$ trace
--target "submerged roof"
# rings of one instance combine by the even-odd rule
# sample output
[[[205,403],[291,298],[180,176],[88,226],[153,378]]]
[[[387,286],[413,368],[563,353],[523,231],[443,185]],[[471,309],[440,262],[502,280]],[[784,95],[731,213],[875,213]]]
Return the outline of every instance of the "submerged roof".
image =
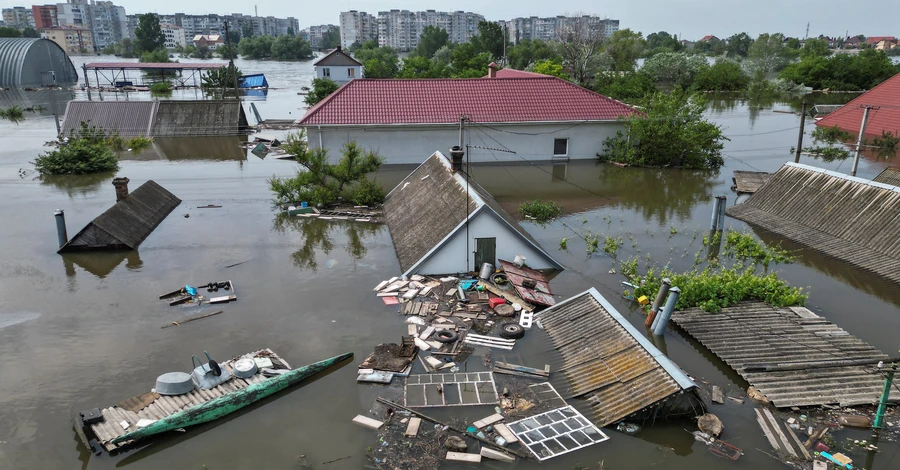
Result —
[[[194,69],[216,69],[224,66],[220,63],[193,63],[175,62],[163,63],[141,62],[94,62],[83,65],[87,69],[143,70],[167,70],[172,69],[176,70],[183,69],[189,70]]]
[[[801,164],[786,163],[743,203],[728,207],[726,211],[729,215],[854,265],[864,270],[878,274],[900,283],[900,188]]]
[[[562,393],[566,397],[585,397],[590,404],[598,425],[603,426],[615,422],[696,386],[690,378],[613,307],[594,287],[545,310],[539,314],[540,324],[550,337],[554,349],[561,356],[562,364],[558,371],[566,378],[568,393]]]
[[[696,308],[675,313],[671,318],[674,322],[715,354],[769,399],[776,407],[809,406],[828,404],[847,406],[877,403],[884,382],[880,375],[872,373],[869,369],[879,361],[889,359],[885,354],[803,307],[777,308],[761,302],[743,302],[715,313],[708,313]],[[865,364],[849,365],[838,361],[869,361]],[[761,365],[783,369],[767,371]]]
[[[268,87],[269,85],[266,78],[264,74],[252,74],[248,75],[244,75],[242,78],[242,82],[239,88],[253,88]]]
[[[561,265],[542,249],[538,244],[488,192],[470,177],[467,182],[465,176],[452,171],[449,160],[440,152],[435,152],[392,190],[387,196],[384,204],[385,220],[389,228],[401,268],[405,272],[410,271],[426,260],[439,245],[459,230],[463,230],[467,217],[472,218],[482,211],[491,211],[527,242],[544,255],[550,263],[562,269]]]
[[[0,87],[36,87],[53,85],[54,78],[57,86],[71,86],[78,82],[77,71],[65,51],[52,40],[37,38],[0,38]]]
[[[896,186],[900,186],[900,167],[886,167],[880,174],[876,176],[872,181],[876,182]]]
[[[82,128],[80,123],[84,122],[110,133],[116,133],[122,136],[143,136],[147,137],[164,136],[180,136],[239,135],[248,128],[246,116],[239,100],[176,100],[154,101],[78,101],[72,100],[67,105],[62,130],[63,135],[67,135]]]
[[[181,200],[152,180],[148,180],[124,199],[118,202],[87,225],[62,247],[59,252],[93,249],[134,249],[180,204]]]
[[[881,108],[869,112],[865,135],[876,136],[881,136],[882,131],[890,132],[900,136],[900,72],[892,77],[854,99],[835,111],[816,121],[816,125],[822,127],[831,127],[836,126],[857,136],[861,125],[865,105]]]
[[[362,66],[363,64],[344,52],[338,47],[319,59],[312,64],[315,66]]]
[[[556,77],[540,76],[524,78],[421,79],[356,79],[344,85],[308,111],[298,124],[305,125],[381,125],[404,124],[446,124],[459,123],[460,116],[468,116],[471,121],[477,123],[595,121],[612,121],[623,116],[629,116],[637,112],[634,108]]]

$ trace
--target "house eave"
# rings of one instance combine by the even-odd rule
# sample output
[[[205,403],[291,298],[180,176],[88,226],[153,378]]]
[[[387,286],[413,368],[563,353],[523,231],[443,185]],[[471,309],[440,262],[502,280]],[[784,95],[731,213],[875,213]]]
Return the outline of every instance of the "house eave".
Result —
[[[310,128],[387,128],[414,127],[439,127],[458,128],[460,123],[400,123],[380,124],[364,123],[342,124],[312,123],[306,123],[301,119],[298,125]],[[472,125],[486,125],[484,126],[505,125],[523,126],[528,125],[573,125],[615,123],[622,122],[618,119],[607,119],[605,120],[545,121],[510,121],[488,122],[476,122]]]

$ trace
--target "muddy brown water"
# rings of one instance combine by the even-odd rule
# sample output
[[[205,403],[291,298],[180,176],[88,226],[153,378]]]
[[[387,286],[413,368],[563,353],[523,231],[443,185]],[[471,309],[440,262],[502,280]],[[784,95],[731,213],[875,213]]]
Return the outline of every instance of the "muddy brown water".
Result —
[[[266,179],[296,172],[294,163],[257,157],[237,149],[238,139],[159,140],[141,155],[124,154],[119,174],[130,177],[132,189],[152,178],[184,201],[135,252],[58,256],[53,211],[65,209],[70,237],[115,201],[111,174],[40,180],[26,170],[55,131],[51,113],[45,111],[18,125],[0,122],[0,219],[0,463],[0,468],[84,469],[235,468],[360,468],[367,464],[366,448],[379,445],[372,432],[349,423],[353,416],[370,410],[380,387],[356,385],[354,364],[342,367],[213,423],[161,437],[148,446],[117,456],[93,456],[78,441],[69,418],[72,412],[113,403],[147,391],[161,372],[189,369],[191,356],[206,351],[221,359],[267,346],[297,366],[352,350],[360,362],[377,343],[398,341],[405,330],[403,319],[374,296],[370,288],[399,271],[389,232],[381,225],[281,219],[271,205]],[[559,201],[568,214],[545,227],[526,222],[524,227],[568,269],[554,279],[552,286],[561,299],[595,286],[636,326],[644,320],[633,304],[621,296],[621,276],[608,274],[615,261],[603,254],[585,255],[584,232],[623,237],[618,259],[640,256],[643,271],[648,252],[654,265],[688,269],[708,227],[712,196],[725,194],[733,205],[732,170],[773,171],[790,158],[788,148],[796,143],[797,116],[773,111],[797,109],[798,102],[746,103],[725,100],[711,104],[709,114],[733,139],[726,144],[726,166],[716,173],[623,168],[580,161],[566,165],[532,164],[474,166],[473,176],[512,211],[524,200],[541,198]],[[755,421],[751,403],[729,403],[712,407],[725,424],[724,439],[746,451],[738,462],[727,462],[710,454],[684,430],[694,428],[690,422],[658,423],[632,437],[606,428],[610,441],[544,463],[545,468],[597,467],[601,461],[605,468],[773,468],[781,465],[755,449],[770,450]],[[798,263],[777,268],[790,283],[809,289],[808,307],[889,354],[895,353],[900,322],[900,298],[897,288],[814,253],[803,252]],[[169,307],[155,297],[185,284],[195,285],[218,279],[232,279],[239,301],[221,307],[223,314],[178,327],[160,329],[162,325],[211,309]],[[288,117],[303,111],[297,91],[311,76],[309,64],[240,62],[245,72],[264,71],[275,88],[257,104],[271,117]],[[688,373],[737,393],[746,386],[739,376],[695,342],[670,329],[661,348]],[[84,94],[79,92],[4,92],[2,105],[64,102]],[[524,364],[541,366],[547,346],[543,333],[533,329],[513,352]],[[852,453],[855,463],[881,469],[896,468],[897,443],[880,442],[881,454]],[[464,416],[474,420],[492,413],[490,407],[432,411],[436,417]],[[389,189],[408,173],[409,167],[383,168],[377,179]],[[858,175],[871,178],[891,161],[864,159]],[[803,162],[847,173],[850,161],[827,163],[804,158]],[[866,432],[843,431],[838,437],[865,438]],[[538,468],[535,462],[518,462],[513,468]],[[746,228],[741,222],[728,218],[727,227]],[[469,361],[473,370],[480,362],[480,350]],[[569,238],[567,250],[558,248],[563,237]],[[198,209],[207,204],[222,205],[217,209]],[[194,98],[186,91],[175,98]]]

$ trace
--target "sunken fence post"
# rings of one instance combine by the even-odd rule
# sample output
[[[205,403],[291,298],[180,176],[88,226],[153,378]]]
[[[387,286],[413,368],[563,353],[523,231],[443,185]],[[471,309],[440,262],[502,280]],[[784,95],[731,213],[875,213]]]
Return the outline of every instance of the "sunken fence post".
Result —
[[[717,230],[718,222],[719,207],[721,203],[719,197],[716,197],[713,202],[714,202],[711,219],[710,226],[710,231],[713,232]]]
[[[662,336],[665,332],[666,327],[670,319],[680,295],[680,289],[677,287],[672,287],[669,291],[668,298],[664,307],[653,325],[653,335]]]
[[[727,204],[727,196],[717,196],[717,199],[720,200],[718,207],[717,228],[720,232],[724,230],[724,226]]]
[[[64,211],[58,208],[55,212],[56,225],[59,245],[60,248],[66,244],[68,240],[67,233]]]
[[[652,305],[649,313],[645,321],[645,326],[649,327],[653,324],[659,310],[662,305],[671,286],[671,281],[667,278],[663,279],[656,297]]]

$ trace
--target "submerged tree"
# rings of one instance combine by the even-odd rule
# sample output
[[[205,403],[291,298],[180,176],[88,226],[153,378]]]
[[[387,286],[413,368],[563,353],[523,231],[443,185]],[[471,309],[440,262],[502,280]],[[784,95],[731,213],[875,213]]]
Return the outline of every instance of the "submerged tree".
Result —
[[[134,32],[136,39],[136,46],[137,52],[141,53],[155,51],[165,48],[165,36],[161,29],[157,15],[152,13],[139,15],[139,23]]]
[[[209,70],[207,74],[202,77],[202,87],[212,89],[216,89],[229,88],[233,89],[237,82],[239,87],[243,77],[241,70],[236,67],[228,66],[222,66],[218,68]]]
[[[102,130],[82,122],[80,130],[72,133],[57,149],[44,154],[37,157],[33,163],[36,169],[41,175],[80,174],[85,174],[115,171],[119,168],[118,158],[113,152],[110,137]]]
[[[315,78],[312,84],[312,88],[304,99],[304,102],[311,107],[315,105],[337,90],[339,86],[336,82],[328,78]]]
[[[579,85],[587,87],[600,68],[601,62],[602,36],[599,30],[590,26],[586,18],[580,18],[569,23],[564,27],[558,28],[556,33],[557,39],[557,52],[562,57],[564,66],[568,69],[573,81]]]

